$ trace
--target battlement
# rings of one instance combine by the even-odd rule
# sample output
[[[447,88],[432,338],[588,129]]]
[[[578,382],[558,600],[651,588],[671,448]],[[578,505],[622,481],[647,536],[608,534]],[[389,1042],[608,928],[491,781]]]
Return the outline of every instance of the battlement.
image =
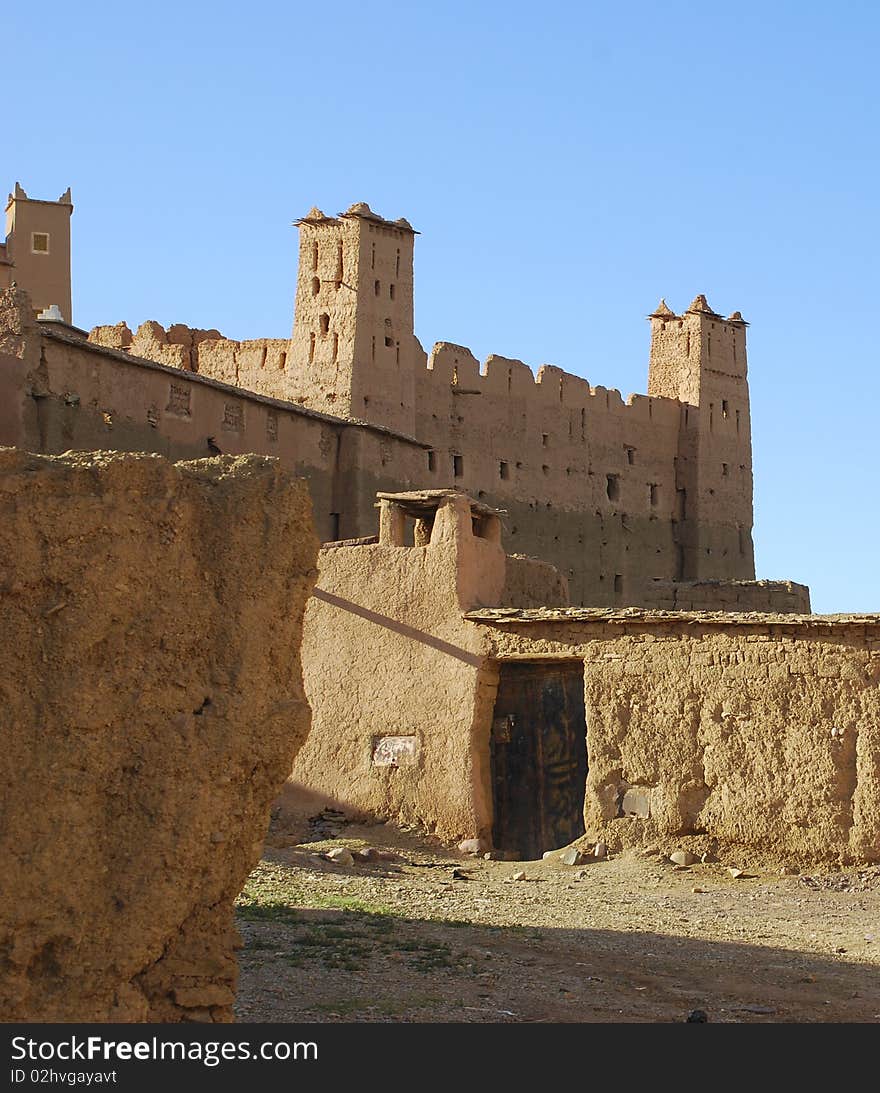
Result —
[[[468,348],[454,343],[436,342],[425,362],[426,377],[417,376],[417,382],[424,381],[433,391],[449,387],[453,396],[486,395],[496,399],[533,400],[536,407],[561,410],[589,408],[595,412],[625,413],[631,409],[633,417],[648,421],[656,414],[670,413],[670,421],[678,418],[678,400],[631,393],[624,399],[619,389],[590,384],[587,379],[567,372],[555,365],[543,364],[535,371],[521,360],[490,354],[481,364]]]
[[[317,227],[339,226],[346,220],[362,220],[370,227],[382,227],[409,235],[419,234],[406,219],[402,217],[392,221],[384,218],[374,212],[366,202],[358,202],[353,204],[344,212],[340,213],[335,217],[328,216],[316,207],[312,207],[308,214],[294,221],[294,225],[298,227],[306,226]]]
[[[342,501],[329,499],[325,520],[354,538],[375,533],[374,523],[364,517],[374,493],[402,488],[464,490],[479,501],[504,511],[504,536],[513,551],[553,563],[569,583],[572,602],[607,606],[640,602],[647,583],[753,580],[751,434],[745,341],[747,324],[738,310],[725,317],[700,293],[679,313],[662,300],[652,313],[647,392],[627,395],[547,363],[534,369],[520,360],[490,353],[481,363],[465,345],[439,340],[427,354],[414,332],[413,243],[417,232],[405,218],[386,219],[361,202],[332,217],[315,207],[295,222],[301,234],[292,338],[231,341],[216,331],[144,322],[133,335],[127,326],[95,328],[90,340],[285,401],[345,423],[361,422],[417,443],[407,450],[405,477],[385,441],[368,457],[362,440],[338,443],[339,480],[358,493],[358,516],[346,515]]]

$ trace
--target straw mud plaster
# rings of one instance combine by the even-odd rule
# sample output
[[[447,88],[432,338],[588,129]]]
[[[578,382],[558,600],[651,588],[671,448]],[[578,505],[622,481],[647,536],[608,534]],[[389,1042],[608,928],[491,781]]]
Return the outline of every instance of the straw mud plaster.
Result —
[[[46,260],[18,272],[20,300],[8,295],[0,306],[20,308],[27,325],[17,367],[0,360],[0,441],[43,452],[98,448],[156,451],[175,459],[249,452],[279,456],[286,467],[308,478],[319,537],[325,542],[374,535],[376,493],[454,487],[499,510],[510,552],[545,559],[566,579],[572,604],[603,606],[744,606],[767,610],[810,609],[806,588],[792,585],[788,603],[754,580],[751,430],[745,320],[738,311],[722,316],[700,294],[678,313],[662,301],[651,314],[647,393],[622,398],[620,392],[544,363],[534,371],[519,359],[493,354],[481,362],[465,347],[444,339],[425,352],[414,330],[414,230],[405,218],[385,219],[361,201],[334,217],[314,208],[298,221],[300,244],[292,337],[233,341],[215,330],[145,321],[133,330],[125,323],[97,326],[88,334],[70,325],[67,309],[39,313],[33,300],[44,299]],[[69,222],[70,203],[31,203],[13,196],[18,215]]]
[[[574,608],[565,606],[562,586],[549,583],[546,564],[505,556],[496,512],[453,490],[381,496],[379,541],[330,544],[319,553],[319,579],[306,613],[303,651],[306,692],[313,709],[313,728],[294,765],[293,779],[353,810],[424,825],[446,839],[480,839],[483,846],[532,858],[586,835],[613,848],[685,837],[773,862],[880,860],[880,617],[757,612]],[[529,596],[531,586],[552,593],[554,606],[534,607]]]
[[[251,456],[175,464],[157,456],[99,452],[50,458],[0,448],[0,627],[4,636],[0,688],[2,807],[0,818],[0,1019],[7,1021],[230,1021],[236,978],[232,902],[259,856],[271,802],[310,726],[299,657],[303,607],[314,583],[316,548],[307,489],[272,460]]]

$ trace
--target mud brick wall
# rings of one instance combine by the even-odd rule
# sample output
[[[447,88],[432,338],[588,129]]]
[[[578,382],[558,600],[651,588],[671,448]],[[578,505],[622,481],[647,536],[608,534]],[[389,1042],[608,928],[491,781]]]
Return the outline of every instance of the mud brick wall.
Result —
[[[282,470],[277,460],[247,455],[173,464],[158,455],[93,452],[46,458],[4,447],[0,452],[0,624],[4,637],[0,678],[0,777],[5,788],[0,809],[0,1021],[230,1021],[236,978],[233,900],[259,856],[271,805],[310,726],[299,655],[304,605],[314,583],[317,548],[306,484]]]

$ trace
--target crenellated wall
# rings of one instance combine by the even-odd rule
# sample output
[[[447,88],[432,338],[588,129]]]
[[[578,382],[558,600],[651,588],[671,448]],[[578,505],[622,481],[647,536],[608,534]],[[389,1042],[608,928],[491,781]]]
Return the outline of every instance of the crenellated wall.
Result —
[[[681,315],[662,303],[652,315],[647,395],[629,396],[544,364],[535,375],[523,361],[492,355],[481,365],[466,347],[440,341],[427,356],[413,330],[413,241],[416,233],[405,220],[387,221],[360,202],[334,218],[314,209],[297,223],[302,231],[292,339],[228,340],[215,331],[144,322],[133,335],[125,325],[95,328],[89,341],[139,360],[150,360],[238,388],[325,415],[336,441],[333,488],[316,492],[316,521],[328,539],[361,537],[376,532],[373,494],[384,489],[456,487],[502,512],[508,548],[552,563],[566,578],[572,603],[605,606],[652,603],[643,590],[659,583],[754,580],[751,438],[744,321],[737,311],[724,319],[699,295]],[[360,422],[387,434],[351,431]],[[224,417],[221,431],[242,432]]]

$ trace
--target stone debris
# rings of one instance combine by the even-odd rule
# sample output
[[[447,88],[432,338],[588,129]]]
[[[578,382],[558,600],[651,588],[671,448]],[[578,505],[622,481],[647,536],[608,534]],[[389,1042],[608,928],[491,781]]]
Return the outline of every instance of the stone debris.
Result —
[[[744,875],[744,871],[741,869],[733,867],[728,867],[728,872],[730,876],[734,879],[740,878]]]
[[[338,836],[340,827],[350,822],[342,811],[327,807],[308,820],[313,840],[317,841]]]
[[[468,839],[458,843],[458,849],[461,853],[476,856],[482,855],[489,850],[484,839]]]
[[[687,851],[675,851],[669,855],[669,861],[681,867],[687,867],[697,863],[699,860],[695,854]]]
[[[708,1023],[708,1017],[705,1011],[700,1009],[696,1009],[691,1011],[685,1019],[685,1023]]]
[[[593,852],[593,857],[598,860],[606,858],[608,852],[606,842],[600,841],[596,843]]]
[[[512,874],[511,879],[515,881],[522,881],[526,880],[526,873],[520,870]]]
[[[326,858],[335,864],[347,867],[354,864],[354,858],[350,850],[344,847],[336,847],[327,852]]]
[[[582,864],[585,860],[585,856],[582,851],[574,847],[571,847],[562,852],[560,859],[565,866],[574,866]]]
[[[355,861],[369,863],[378,861],[383,859],[380,852],[375,847],[358,848],[353,853],[353,857]]]

